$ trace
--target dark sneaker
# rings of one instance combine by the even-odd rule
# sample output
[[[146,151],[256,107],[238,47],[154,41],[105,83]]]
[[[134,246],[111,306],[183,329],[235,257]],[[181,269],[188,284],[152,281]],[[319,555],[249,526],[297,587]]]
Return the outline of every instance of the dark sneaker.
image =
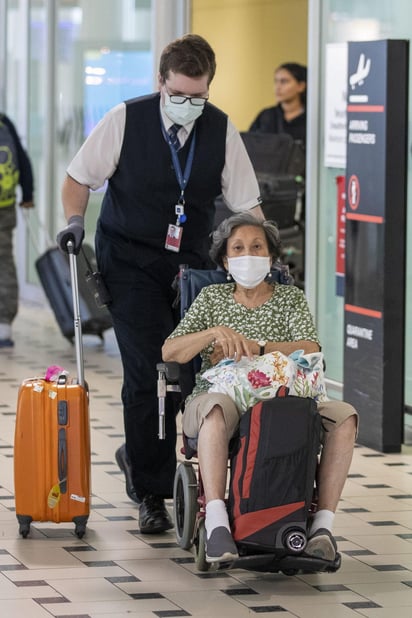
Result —
[[[134,488],[133,484],[131,467],[126,451],[126,445],[124,444],[119,447],[115,453],[115,458],[118,465],[120,469],[124,472],[125,476],[126,488],[126,492],[129,498],[140,506],[141,501],[138,497]]]
[[[223,526],[220,526],[212,530],[210,537],[206,542],[206,563],[233,561],[239,557],[237,548],[230,533],[227,528]]]
[[[337,548],[336,542],[330,531],[321,527],[309,539],[305,549],[305,554],[311,556],[329,561],[334,561],[336,556]]]
[[[140,532],[144,534],[157,534],[173,528],[173,523],[167,511],[164,500],[163,498],[149,494],[144,497],[139,509],[139,520]]]

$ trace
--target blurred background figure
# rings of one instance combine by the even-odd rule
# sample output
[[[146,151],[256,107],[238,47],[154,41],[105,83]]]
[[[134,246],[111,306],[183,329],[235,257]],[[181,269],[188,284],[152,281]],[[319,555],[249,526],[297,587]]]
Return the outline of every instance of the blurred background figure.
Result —
[[[249,131],[255,131],[267,133],[288,133],[295,139],[306,143],[306,101],[307,79],[307,70],[306,66],[296,63],[283,63],[275,70],[274,79],[274,88],[277,105],[262,110],[250,126]]]
[[[256,154],[249,152],[259,183],[261,196],[263,201],[262,208],[266,218],[276,222],[280,231],[283,246],[282,261],[287,264],[297,286],[304,287],[304,236],[305,214],[306,138],[306,117],[307,67],[297,63],[283,63],[274,72],[274,89],[277,105],[261,110],[243,138],[254,145]]]
[[[33,208],[33,176],[31,163],[14,126],[8,117],[0,112],[0,260],[1,264],[0,273],[0,348],[9,347],[14,345],[12,337],[12,323],[17,313],[18,307],[18,283],[13,251],[13,232],[16,225],[16,207],[17,196],[16,189],[20,185],[22,192],[22,196],[19,206],[26,208]]]

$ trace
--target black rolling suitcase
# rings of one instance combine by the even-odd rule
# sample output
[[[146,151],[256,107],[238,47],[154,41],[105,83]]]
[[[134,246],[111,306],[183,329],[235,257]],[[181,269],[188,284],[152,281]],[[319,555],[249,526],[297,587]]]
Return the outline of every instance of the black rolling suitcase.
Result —
[[[262,209],[266,219],[274,220],[280,230],[291,227],[302,219],[305,166],[305,153],[302,143],[293,139],[288,133],[275,133],[243,132],[241,135],[255,171],[259,186],[262,202]]]
[[[279,230],[291,228],[297,224],[301,218],[303,189],[301,187],[301,181],[296,179],[293,175],[287,174],[261,173],[257,172],[256,174],[260,190],[260,194],[263,202],[261,206],[266,219],[274,221],[276,223]]]
[[[63,254],[57,247],[51,247],[34,262],[41,283],[62,333],[68,340],[73,341],[74,337],[73,311],[70,274],[68,255]],[[77,267],[79,278],[79,293],[80,311],[83,334],[96,335],[103,339],[103,333],[113,325],[110,314],[106,307],[98,307],[92,292],[86,281],[86,277],[95,267],[96,263],[94,251],[90,245],[83,244],[82,249],[77,258]]]
[[[305,175],[305,151],[302,143],[298,140],[294,140],[289,134],[283,133],[274,133],[242,132],[241,136],[254,168],[256,172],[283,174],[289,174],[295,177]]]
[[[274,552],[278,557],[303,551],[307,540],[307,522],[312,503],[320,440],[320,418],[315,400],[291,396],[284,396],[260,402],[242,416],[239,429],[240,433],[231,458],[231,472],[228,507],[234,541],[247,552],[258,551]]]

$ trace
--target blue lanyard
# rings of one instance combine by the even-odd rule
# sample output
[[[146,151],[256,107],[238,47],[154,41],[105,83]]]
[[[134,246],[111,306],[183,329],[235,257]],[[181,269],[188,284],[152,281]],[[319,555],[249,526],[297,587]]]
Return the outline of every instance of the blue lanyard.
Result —
[[[184,192],[190,177],[194,156],[196,137],[196,126],[193,127],[191,143],[183,175],[178,155],[170,139],[169,135],[166,131],[162,121],[162,132],[169,146],[171,152],[175,174],[181,190],[181,192],[178,203],[184,206],[185,202],[184,197]],[[183,223],[185,219],[181,219],[180,223]]]

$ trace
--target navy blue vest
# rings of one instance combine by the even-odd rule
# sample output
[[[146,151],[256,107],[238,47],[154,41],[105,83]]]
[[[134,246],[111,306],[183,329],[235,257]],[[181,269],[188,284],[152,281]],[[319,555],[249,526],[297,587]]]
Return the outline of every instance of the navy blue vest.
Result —
[[[147,248],[148,252],[164,248],[168,224],[176,222],[175,206],[181,193],[173,166],[169,146],[162,135],[159,105],[159,93],[126,101],[126,123],[123,143],[117,169],[109,181],[108,188],[104,197],[99,222],[100,229],[107,235],[130,241]],[[188,220],[184,223],[181,251],[199,253],[199,248],[208,246],[208,237],[213,227],[215,209],[214,200],[221,192],[221,175],[225,163],[227,116],[208,102],[204,111],[196,123],[196,139],[194,159],[190,178],[185,191],[185,211]],[[183,171],[191,141],[190,135],[184,146],[179,152],[180,163]]]

